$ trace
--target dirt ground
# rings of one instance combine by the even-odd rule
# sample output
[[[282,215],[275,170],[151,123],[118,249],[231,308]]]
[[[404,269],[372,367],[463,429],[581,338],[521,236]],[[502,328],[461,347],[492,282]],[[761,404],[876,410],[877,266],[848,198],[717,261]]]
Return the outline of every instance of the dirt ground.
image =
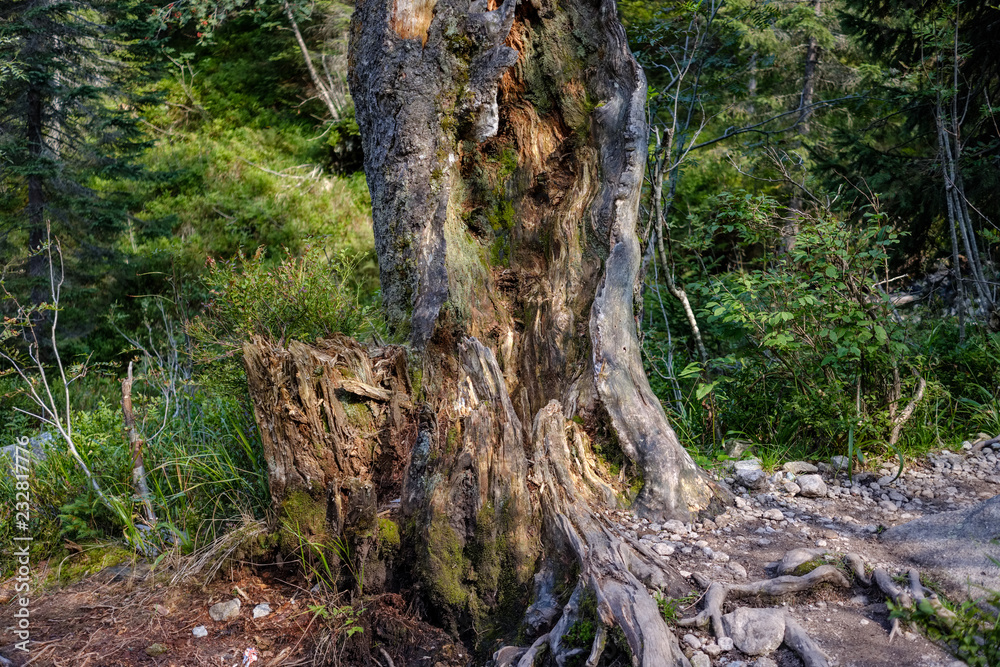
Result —
[[[158,583],[148,575],[148,566],[115,566],[75,584],[46,591],[31,603],[32,640],[29,654],[16,650],[6,631],[6,645],[0,647],[0,653],[18,667],[30,665],[61,667],[191,667],[200,666],[227,667],[241,665],[244,651],[253,646],[260,656],[254,667],[309,665],[318,649],[336,652],[343,664],[388,664],[383,655],[356,655],[356,649],[362,642],[328,644],[329,629],[343,626],[344,620],[331,613],[326,619],[315,611],[325,601],[285,573],[245,568],[220,577],[207,587]],[[468,663],[467,653],[440,630],[413,619],[406,602],[398,595],[388,594],[367,602],[366,612],[355,624],[389,650],[396,665],[458,666]],[[212,604],[236,598],[243,600],[240,615],[230,622],[216,622],[208,615]],[[273,612],[264,618],[253,619],[251,609],[266,601]],[[192,631],[198,626],[204,626],[208,636],[196,637]]]

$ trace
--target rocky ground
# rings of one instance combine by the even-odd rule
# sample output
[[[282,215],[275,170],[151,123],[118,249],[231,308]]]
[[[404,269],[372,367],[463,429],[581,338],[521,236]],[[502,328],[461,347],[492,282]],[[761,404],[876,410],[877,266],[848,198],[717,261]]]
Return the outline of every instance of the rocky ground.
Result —
[[[661,525],[637,519],[626,511],[614,515],[625,539],[648,546],[692,581],[692,594],[700,596],[703,583],[718,582],[738,584],[771,578],[776,574],[774,566],[789,551],[805,548],[830,554],[826,560],[834,563],[840,554],[857,554],[869,568],[882,567],[892,575],[904,573],[915,563],[908,544],[890,541],[894,526],[934,515],[961,523],[964,510],[1000,494],[1000,444],[986,445],[985,437],[977,443],[965,443],[961,452],[939,451],[907,464],[898,480],[895,465],[887,465],[877,472],[861,472],[848,479],[845,459],[817,463],[791,462],[769,475],[754,458],[734,463],[719,480],[736,494],[736,506],[713,520],[691,525],[671,520]],[[849,588],[826,587],[774,598],[741,599],[739,605],[773,609],[776,604],[800,624],[834,664],[848,667],[908,665],[957,667],[962,664],[920,635],[907,630],[890,639],[891,623],[883,594],[876,588],[854,581]],[[782,643],[781,614],[771,614],[770,636],[764,622],[741,641],[716,640],[710,627],[679,628],[682,644],[694,667],[762,667],[802,665],[800,659]],[[967,573],[938,557],[929,570],[921,569],[924,580],[957,597],[969,592]],[[980,567],[985,558],[978,558],[975,572],[987,586],[1000,590],[1000,569]],[[702,608],[700,600],[693,600],[689,607],[677,610],[680,617],[692,617]],[[731,618],[725,627],[732,638],[740,634],[740,618]],[[1000,522],[995,514],[989,517],[993,537],[1000,536]],[[962,539],[956,552],[972,550],[975,545]],[[736,608],[733,601],[724,610]]]
[[[1000,568],[982,567],[984,547],[1000,559],[1000,549],[978,541],[984,529],[988,540],[1000,535],[1000,445],[983,438],[958,452],[939,451],[907,464],[898,480],[893,465],[847,477],[844,461],[787,463],[778,471],[766,472],[754,458],[737,462],[718,472],[719,483],[733,491],[737,504],[713,520],[692,524],[670,521],[659,525],[638,519],[628,511],[611,512],[607,518],[624,540],[661,559],[690,582],[690,597],[674,604],[678,638],[693,667],[797,667],[804,663],[792,648],[797,627],[830,664],[845,667],[886,666],[957,667],[962,664],[909,627],[893,632],[884,594],[877,587],[826,568],[832,583],[778,596],[731,593],[788,572],[797,576],[820,563],[839,564],[845,554],[857,555],[869,570],[879,567],[896,576],[917,565],[926,581],[958,598],[967,593],[970,579],[1000,590]],[[0,658],[10,658],[15,665],[240,665],[243,651],[254,646],[259,652],[259,665],[310,664],[318,637],[315,604],[307,584],[286,579],[279,568],[239,568],[205,588],[140,582],[148,564],[111,569],[68,587],[47,591],[32,603],[33,652],[28,656],[0,645]],[[470,664],[469,654],[442,632],[414,619],[402,597],[387,595],[376,601],[363,622],[366,636],[374,636],[397,657],[396,664],[459,667]],[[731,592],[718,610],[724,633],[715,632],[711,624],[683,624],[703,611],[711,595],[704,592],[713,582]],[[955,529],[940,544],[917,529],[925,521]],[[380,655],[341,655],[341,665],[387,664]],[[921,560],[921,548],[932,543],[938,546]],[[268,614],[257,607],[267,602]]]

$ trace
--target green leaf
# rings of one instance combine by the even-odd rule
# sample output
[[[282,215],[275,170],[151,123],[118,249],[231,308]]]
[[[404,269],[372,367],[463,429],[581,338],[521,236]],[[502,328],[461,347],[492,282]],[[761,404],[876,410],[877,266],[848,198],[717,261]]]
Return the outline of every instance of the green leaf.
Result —
[[[696,400],[700,401],[712,391],[715,387],[717,383],[715,382],[705,384],[700,384],[697,388],[695,394]]]

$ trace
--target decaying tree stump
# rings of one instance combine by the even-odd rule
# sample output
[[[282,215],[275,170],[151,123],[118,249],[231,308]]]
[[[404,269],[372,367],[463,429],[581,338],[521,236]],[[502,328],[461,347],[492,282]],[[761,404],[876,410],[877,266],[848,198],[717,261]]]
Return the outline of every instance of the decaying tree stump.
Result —
[[[297,539],[330,546],[332,539],[347,538],[350,552],[363,560],[378,534],[377,503],[398,497],[405,467],[416,433],[406,367],[406,351],[397,345],[369,349],[350,338],[338,336],[319,340],[313,347],[293,340],[286,349],[256,338],[244,345],[244,363],[268,467],[270,491],[285,533],[281,541],[286,551],[302,548]],[[379,589],[379,573],[369,568],[368,589]]]
[[[628,46],[613,0],[358,0],[351,24],[350,84],[363,141],[384,307],[391,326],[407,340],[408,373],[394,370],[404,357],[399,348],[372,349],[370,370],[361,349],[345,341],[322,342],[313,350],[293,342],[285,352],[255,341],[244,350],[277,502],[308,496],[318,509],[327,498],[327,531],[343,526],[357,484],[379,477],[386,451],[406,458],[399,522],[409,571],[430,616],[484,648],[522,625],[532,645],[503,652],[523,665],[565,661],[584,652],[589,666],[617,650],[632,654],[634,665],[687,665],[646,586],[665,587],[677,576],[660,559],[615,537],[603,512],[627,501],[594,451],[620,451],[643,479],[634,507],[645,517],[690,519],[726,498],[683,450],[645,376],[633,312],[641,253],[636,228],[646,152],[645,79]],[[582,620],[597,628],[588,647],[574,646],[569,631]],[[346,404],[369,406],[362,425],[352,423]],[[409,399],[398,397],[409,377]]]

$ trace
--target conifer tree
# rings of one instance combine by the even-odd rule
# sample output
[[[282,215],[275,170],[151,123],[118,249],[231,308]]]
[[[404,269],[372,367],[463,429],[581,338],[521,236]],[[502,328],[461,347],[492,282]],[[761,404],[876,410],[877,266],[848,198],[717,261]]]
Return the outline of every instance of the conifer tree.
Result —
[[[0,75],[0,259],[18,270],[7,274],[6,287],[12,293],[39,304],[46,297],[47,269],[44,253],[32,252],[42,245],[49,227],[66,251],[68,287],[72,288],[98,288],[115,253],[114,245],[121,230],[128,224],[128,197],[121,183],[140,174],[135,158],[146,144],[135,110],[144,102],[137,94],[143,66],[149,59],[147,5],[140,0],[86,0],[78,3],[61,0],[11,0],[0,4],[0,61],[16,64]]]

